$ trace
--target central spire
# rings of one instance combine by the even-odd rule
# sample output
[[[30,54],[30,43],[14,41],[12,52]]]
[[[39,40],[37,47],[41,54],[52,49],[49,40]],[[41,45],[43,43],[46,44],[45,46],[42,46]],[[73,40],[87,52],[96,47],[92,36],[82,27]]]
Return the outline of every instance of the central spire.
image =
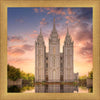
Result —
[[[58,36],[55,24],[55,17],[53,20],[53,27],[52,32],[50,36],[52,38],[53,37],[54,38],[58,38]]]
[[[69,35],[68,23],[67,26],[67,35]]]
[[[53,23],[53,29],[55,29],[55,18],[54,16]]]
[[[53,31],[56,31],[55,22],[55,18],[54,16],[53,23]]]

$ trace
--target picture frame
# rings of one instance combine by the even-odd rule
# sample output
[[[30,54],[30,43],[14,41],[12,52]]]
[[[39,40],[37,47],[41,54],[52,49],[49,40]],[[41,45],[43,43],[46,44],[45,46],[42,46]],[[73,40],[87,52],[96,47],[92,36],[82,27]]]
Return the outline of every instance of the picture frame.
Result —
[[[100,34],[100,1],[96,0],[95,1],[83,0],[85,1],[79,0],[69,0],[71,1],[65,0],[30,0],[1,0],[0,3],[0,99],[2,100],[6,100],[10,99],[15,100],[51,100],[49,99],[58,100],[83,100],[99,100],[100,98],[99,94],[100,88],[100,66],[99,68],[100,64],[100,38],[99,40]],[[93,93],[58,93],[25,93],[27,94],[21,93],[7,93],[7,8],[10,7],[92,7],[93,9],[93,74]]]

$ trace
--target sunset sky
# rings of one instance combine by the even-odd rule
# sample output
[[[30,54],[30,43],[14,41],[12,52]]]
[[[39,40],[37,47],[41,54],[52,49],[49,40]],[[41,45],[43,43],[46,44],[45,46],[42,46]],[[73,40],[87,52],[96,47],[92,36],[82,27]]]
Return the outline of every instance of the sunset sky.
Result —
[[[88,75],[88,72],[91,71],[92,67],[93,67],[92,60],[93,55],[92,54],[92,47],[93,39],[92,34],[93,36],[92,29],[92,8],[8,8],[8,43],[7,50],[8,60],[8,64],[15,66],[13,67],[19,68],[25,72],[34,74],[35,70],[35,40],[36,40],[38,35],[40,32],[40,28],[41,26],[43,37],[44,35],[44,39],[46,47],[46,51],[48,52],[48,40],[52,30],[53,26],[53,18],[55,17],[56,28],[60,38],[60,50],[62,53],[62,48],[64,44],[65,37],[67,32],[67,24],[68,22],[69,30],[69,34],[71,35],[72,39],[74,42],[74,72],[79,72],[79,75]]]

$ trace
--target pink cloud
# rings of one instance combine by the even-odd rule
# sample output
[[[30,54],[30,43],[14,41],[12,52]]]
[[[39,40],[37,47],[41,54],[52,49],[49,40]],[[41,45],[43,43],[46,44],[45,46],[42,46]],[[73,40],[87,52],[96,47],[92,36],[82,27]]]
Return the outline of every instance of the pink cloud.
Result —
[[[49,23],[47,23],[45,18],[42,18],[41,22],[40,20],[40,25],[47,25]]]
[[[20,70],[25,72],[28,73],[33,73],[34,75],[35,71],[34,68],[35,70],[35,65],[33,57],[32,59],[30,58],[12,58],[14,59],[10,59],[8,60],[8,64],[9,64],[17,68],[20,68]],[[28,67],[27,68],[27,66],[28,66]]]
[[[22,45],[21,49],[29,51],[32,51],[34,49],[34,45],[27,44],[23,44],[25,45]]]
[[[13,42],[25,42],[27,40],[25,39],[24,39],[20,36],[8,36],[8,41]]]
[[[66,15],[66,14],[63,10],[62,15]]]
[[[16,22],[23,23],[24,23],[24,20],[22,19],[16,19]]]
[[[86,58],[84,59],[88,62],[92,62],[93,50],[92,51],[93,47],[93,46],[92,42],[86,42],[85,41],[84,46],[79,49],[79,53],[81,54],[83,58]]]
[[[13,49],[22,47],[22,45],[13,45],[15,46],[11,46],[6,49],[9,51],[11,51]]]
[[[40,12],[43,12],[44,11],[43,8],[40,8]]]
[[[33,33],[36,33],[38,31],[34,30]]]
[[[67,19],[66,23],[72,22],[71,23],[77,22],[79,22],[81,21],[74,16],[66,16],[65,18]],[[75,24],[76,24],[77,23],[75,23]]]
[[[74,39],[81,42],[82,40],[82,42],[90,40],[88,41],[92,41],[93,36],[92,35],[92,29],[88,28],[91,27],[86,23],[78,23],[77,26],[71,26],[73,27],[72,32],[73,30],[73,35],[72,35]]]
[[[32,9],[36,12],[34,13],[38,13],[40,11],[36,8]]]
[[[25,55],[25,51],[21,49],[17,48],[16,49],[12,49],[7,51],[7,54],[10,56],[22,56],[24,53]]]
[[[92,34],[92,29],[91,31],[89,27],[90,27],[88,24],[84,23],[78,23],[76,27],[72,27],[72,34],[73,32],[72,37],[74,41],[74,45],[75,45],[74,47],[77,51],[79,56],[81,56],[79,57],[85,60],[83,61],[86,61],[88,63],[92,63],[93,53],[93,49]]]
[[[70,9],[72,8],[68,8],[67,11],[69,15],[71,15],[74,14],[72,15],[77,14]]]
[[[48,22],[41,21],[40,24],[42,25],[46,25],[47,23]]]
[[[7,52],[9,56],[18,56],[16,57],[24,55],[26,51],[32,51],[34,49],[34,45],[26,44],[21,45],[11,46],[7,48]]]
[[[68,23],[71,22],[72,24],[73,22],[78,21],[79,22],[79,19],[77,19],[77,17],[75,16],[76,13],[71,10],[71,8],[68,8],[67,11],[68,12],[68,16],[65,17],[67,19],[66,23]],[[74,15],[74,16],[73,16]]]
[[[45,18],[43,18],[42,21],[45,21]]]
[[[72,23],[77,20],[72,16],[66,16],[66,19]],[[67,22],[66,21],[66,23],[67,23]]]
[[[72,12],[71,8],[68,8],[67,10],[69,15],[73,14],[72,13]]]
[[[53,14],[62,15],[66,15],[66,13],[60,9],[59,10],[55,9],[53,9],[47,8],[48,11],[47,14]]]
[[[52,8],[49,7],[47,7],[43,9],[47,10],[50,10]]]
[[[23,65],[25,71],[26,68],[28,71],[29,67],[26,67],[26,64],[29,66],[31,62],[34,67],[34,65],[33,61],[34,63],[34,59],[26,58],[15,58],[13,59],[9,59],[8,62],[10,64],[15,66],[13,67],[15,67],[19,68],[17,67],[21,68],[22,66],[20,65]],[[30,68],[30,70],[31,70],[31,69]]]
[[[28,35],[33,38],[37,38],[38,34],[36,33]]]
[[[68,24],[69,22],[67,19],[66,23]]]

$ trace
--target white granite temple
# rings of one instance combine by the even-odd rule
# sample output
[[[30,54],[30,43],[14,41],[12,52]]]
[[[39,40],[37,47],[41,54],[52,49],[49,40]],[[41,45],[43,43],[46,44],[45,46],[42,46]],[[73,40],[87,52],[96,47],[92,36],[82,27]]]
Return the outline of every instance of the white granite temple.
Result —
[[[63,52],[61,54],[60,51],[60,39],[59,39],[55,25],[55,19],[54,17],[53,25],[53,29],[50,35],[49,42],[49,52],[46,53],[46,49],[43,37],[40,29],[40,34],[38,35],[37,40],[35,43],[35,82],[44,82],[42,81],[49,82],[73,82],[78,79],[78,73],[74,73],[73,62],[73,44],[74,42],[72,40],[70,34],[69,36],[68,26],[67,29],[67,33],[65,39],[63,48]]]

